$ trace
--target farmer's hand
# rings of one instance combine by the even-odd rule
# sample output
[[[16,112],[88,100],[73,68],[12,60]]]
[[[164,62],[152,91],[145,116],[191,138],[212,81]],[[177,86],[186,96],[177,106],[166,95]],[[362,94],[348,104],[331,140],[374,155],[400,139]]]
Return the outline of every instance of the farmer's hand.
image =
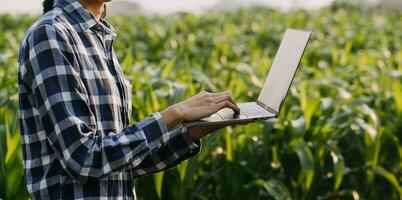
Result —
[[[189,134],[193,141],[199,140],[200,139],[211,133],[220,129],[228,126],[245,125],[249,124],[252,121],[247,121],[249,122],[244,122],[233,124],[234,123],[221,124],[215,125],[211,125],[197,126],[189,127],[188,130]]]
[[[210,133],[214,132],[231,124],[220,124],[218,125],[214,125],[198,126],[190,127],[188,128],[188,132],[192,140],[195,141],[200,139],[204,137]]]
[[[226,108],[233,109],[238,114],[240,110],[231,96],[229,92],[214,93],[204,92],[203,92],[191,97],[184,101],[177,104],[171,106],[161,112],[161,114],[165,121],[169,129],[183,122],[187,121],[191,121],[198,120],[202,118],[207,117],[215,113],[221,109]],[[190,135],[193,133],[198,135],[203,136],[207,133],[212,132],[224,126],[218,126],[209,126],[194,128],[189,128]]]

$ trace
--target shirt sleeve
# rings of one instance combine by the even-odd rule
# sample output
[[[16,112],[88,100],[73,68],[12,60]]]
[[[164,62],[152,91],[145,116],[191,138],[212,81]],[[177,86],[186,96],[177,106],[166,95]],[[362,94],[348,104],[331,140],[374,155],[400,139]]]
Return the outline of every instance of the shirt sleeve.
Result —
[[[186,127],[181,127],[172,131],[165,135],[168,138],[166,143],[147,156],[139,165],[134,167],[129,170],[133,179],[139,176],[146,175],[162,171],[167,170],[176,166],[183,161],[192,157],[198,154],[201,150],[201,140],[193,142],[188,133]],[[166,127],[165,123],[161,117],[159,122],[162,127]]]
[[[25,67],[24,82],[31,87],[33,103],[34,102],[49,144],[64,170],[74,179],[81,182],[85,182],[89,179],[99,179],[128,168],[135,168],[144,163],[145,168],[152,167],[150,162],[144,160],[163,159],[164,154],[183,154],[176,152],[182,150],[184,155],[194,149],[189,141],[179,141],[181,136],[173,136],[174,132],[168,132],[164,124],[160,123],[161,117],[158,112],[141,121],[126,128],[121,132],[105,136],[96,134],[97,126],[95,117],[90,108],[88,98],[88,94],[80,76],[79,69],[71,64],[74,60],[73,51],[67,36],[50,25],[41,25],[31,32],[28,38],[29,52],[22,62]],[[162,148],[170,145],[171,152],[165,153]],[[171,147],[172,145],[176,145],[177,140],[183,148]]]

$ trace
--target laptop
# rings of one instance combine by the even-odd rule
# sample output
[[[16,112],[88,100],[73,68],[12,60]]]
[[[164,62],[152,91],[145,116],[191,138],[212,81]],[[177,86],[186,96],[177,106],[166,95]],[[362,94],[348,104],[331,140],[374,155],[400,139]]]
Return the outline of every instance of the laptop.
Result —
[[[239,103],[237,104],[240,109],[240,113],[236,114],[232,109],[226,108],[220,110],[216,113],[208,117],[196,121],[186,122],[183,125],[187,127],[196,126],[201,126],[217,124],[232,124],[245,123],[257,120],[265,120],[278,117],[280,111],[283,103],[286,97],[300,62],[312,32],[292,29],[287,29],[282,40],[267,76],[265,82],[257,100],[254,102]]]

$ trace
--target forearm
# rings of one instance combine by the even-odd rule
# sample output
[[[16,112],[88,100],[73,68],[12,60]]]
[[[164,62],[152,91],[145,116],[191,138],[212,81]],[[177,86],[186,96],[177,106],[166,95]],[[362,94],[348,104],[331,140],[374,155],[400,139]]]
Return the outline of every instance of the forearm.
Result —
[[[167,108],[161,112],[160,113],[165,122],[168,129],[169,130],[181,123],[183,122],[183,118],[180,109],[179,110],[177,106],[174,105]],[[195,127],[191,127],[188,129],[188,133],[192,141],[197,141],[203,137],[208,133],[212,132],[221,128],[225,126],[221,125],[212,125],[214,126]]]
[[[210,125],[208,126],[190,127],[188,129],[188,133],[192,140],[195,141],[199,140],[204,137],[209,133],[216,131],[228,125]]]
[[[160,113],[162,117],[165,122],[168,129],[169,130],[183,122],[183,114],[181,113],[179,108],[175,105],[173,105],[160,112]]]
[[[169,139],[166,145],[160,147],[150,154],[137,166],[131,169],[132,178],[139,176],[155,173],[160,171],[167,170],[178,165],[184,160],[188,159],[194,156],[200,152],[201,146],[201,140],[193,141],[189,135],[186,128],[182,127],[171,131],[168,135]]]

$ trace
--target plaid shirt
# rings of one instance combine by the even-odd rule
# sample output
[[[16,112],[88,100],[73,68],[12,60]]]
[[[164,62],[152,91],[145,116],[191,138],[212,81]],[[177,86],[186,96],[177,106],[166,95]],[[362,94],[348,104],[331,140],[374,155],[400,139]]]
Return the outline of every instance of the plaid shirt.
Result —
[[[169,132],[163,119],[158,112],[137,123],[129,125],[129,120],[131,113],[131,91],[129,82],[124,78],[112,46],[116,34],[112,27],[103,20],[97,21],[77,0],[57,0],[54,9],[44,15],[29,30],[20,47],[19,58],[19,108],[21,131],[21,139],[26,182],[28,190],[34,199],[135,199],[135,192],[133,188],[133,179],[138,176],[153,173],[173,167],[182,161],[198,153],[200,149],[200,142],[193,143],[184,127]]]

